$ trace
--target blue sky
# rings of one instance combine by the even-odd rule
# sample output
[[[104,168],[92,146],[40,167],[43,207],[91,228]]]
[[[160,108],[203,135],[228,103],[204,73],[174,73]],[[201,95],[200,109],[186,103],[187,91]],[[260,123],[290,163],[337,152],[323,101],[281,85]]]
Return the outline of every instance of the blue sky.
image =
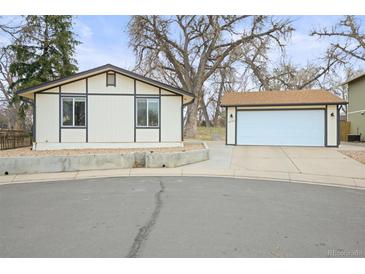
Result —
[[[134,64],[134,58],[133,51],[128,47],[129,42],[127,30],[127,26],[130,18],[129,16],[77,16],[74,21],[74,32],[78,35],[78,39],[82,42],[77,48],[76,58],[81,71],[87,69],[109,63],[128,69],[132,69]]]
[[[82,43],[76,48],[76,57],[80,71],[109,63],[128,69],[133,69],[135,58],[133,52],[129,47],[129,40],[127,30],[127,26],[131,16],[76,16],[74,19],[74,31]],[[310,31],[317,27],[333,26],[342,17],[338,16],[286,16],[293,21],[292,25],[296,29],[289,42],[287,49],[287,53],[294,64],[303,65],[316,60],[322,56],[328,46],[328,41],[309,36]],[[6,41],[6,37],[0,37],[0,44]],[[11,17],[4,16],[2,20],[9,21]],[[365,24],[365,17],[362,16],[363,28]],[[271,57],[273,60],[278,55],[274,53]],[[359,64],[354,64],[357,69]]]
[[[77,51],[76,58],[78,62],[80,70],[84,70],[108,63],[110,63],[128,69],[132,69],[134,65],[134,55],[132,51],[129,47],[129,40],[127,30],[127,26],[131,16],[77,16],[74,21],[74,30],[82,44],[77,47]],[[296,30],[293,34],[288,44],[287,51],[288,56],[290,57],[294,64],[304,65],[323,56],[328,45],[328,41],[309,36],[310,31],[317,27],[332,26],[342,17],[338,16],[288,16],[293,22],[293,26]],[[275,54],[271,57],[275,58]]]

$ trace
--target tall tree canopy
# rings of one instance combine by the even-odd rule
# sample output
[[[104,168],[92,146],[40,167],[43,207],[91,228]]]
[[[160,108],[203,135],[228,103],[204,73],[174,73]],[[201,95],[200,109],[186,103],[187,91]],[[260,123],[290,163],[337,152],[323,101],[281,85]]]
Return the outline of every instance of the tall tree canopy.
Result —
[[[196,96],[194,103],[188,106],[186,127],[185,132],[188,137],[194,137],[196,133],[197,123],[198,106],[204,103],[204,85],[210,77],[220,69],[227,62],[232,63],[232,57],[240,56],[243,49],[249,50],[251,45],[260,41],[274,42],[279,46],[283,46],[282,42],[292,30],[289,20],[283,19],[276,19],[266,16],[171,16],[167,17],[161,16],[133,16],[129,24],[130,43],[137,56],[137,69],[148,75],[153,75],[157,72],[164,79],[183,88]]]
[[[16,17],[0,24],[0,33],[7,36],[9,43],[0,45],[0,79],[1,107],[7,118],[10,127],[16,129],[24,129],[26,114],[29,116],[29,106],[27,102],[22,100],[15,92],[17,89],[31,86],[60,77],[67,76],[77,71],[77,64],[74,58],[75,48],[78,43],[72,30],[72,16],[27,16],[25,17]]]
[[[75,48],[79,43],[76,39],[72,29],[72,16],[58,16],[54,15],[34,16],[25,16],[25,22],[26,28],[16,40],[14,44],[10,46],[15,56],[14,61],[10,66],[10,71],[16,78],[15,84],[21,87],[26,87],[35,85],[43,82],[70,75],[77,71],[77,63],[74,58]]]

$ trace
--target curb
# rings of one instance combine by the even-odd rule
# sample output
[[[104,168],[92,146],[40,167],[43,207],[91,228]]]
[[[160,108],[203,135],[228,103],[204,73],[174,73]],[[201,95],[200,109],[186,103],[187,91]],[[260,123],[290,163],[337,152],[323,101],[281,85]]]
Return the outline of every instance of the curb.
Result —
[[[231,174],[215,174],[213,173],[209,174],[202,172],[193,172],[185,171],[181,168],[171,169],[143,169],[134,168],[132,169],[122,169],[100,170],[89,171],[71,172],[66,172],[54,174],[53,173],[33,174],[11,175],[8,181],[2,182],[0,180],[0,185],[6,185],[28,183],[57,182],[61,181],[74,180],[78,181],[88,179],[116,178],[129,177],[180,177],[178,176],[187,177],[210,177],[221,178],[244,179],[281,182],[317,185],[323,186],[347,188],[352,189],[365,190],[365,186],[358,186],[355,181],[356,179],[352,178],[354,185],[350,185],[304,180],[292,180],[289,173],[288,179],[275,177],[265,176],[235,175],[233,169]],[[29,179],[22,179],[23,175],[25,177],[34,177]],[[150,170],[153,171],[149,174],[145,172]],[[9,176],[1,176],[0,179],[4,178]],[[344,178],[335,177],[339,180]],[[62,177],[56,177],[62,174]],[[54,177],[51,175],[57,175]],[[331,181],[331,178],[327,179]]]

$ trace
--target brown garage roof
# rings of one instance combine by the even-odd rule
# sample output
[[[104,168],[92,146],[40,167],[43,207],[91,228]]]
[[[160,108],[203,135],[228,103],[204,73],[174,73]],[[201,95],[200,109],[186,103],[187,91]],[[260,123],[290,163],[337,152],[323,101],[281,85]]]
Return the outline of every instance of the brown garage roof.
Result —
[[[221,106],[260,106],[283,105],[307,105],[314,104],[312,105],[325,104],[347,104],[347,102],[339,97],[327,91],[323,90],[292,90],[290,91],[271,91],[249,92],[229,92],[225,94],[222,98],[221,102]]]

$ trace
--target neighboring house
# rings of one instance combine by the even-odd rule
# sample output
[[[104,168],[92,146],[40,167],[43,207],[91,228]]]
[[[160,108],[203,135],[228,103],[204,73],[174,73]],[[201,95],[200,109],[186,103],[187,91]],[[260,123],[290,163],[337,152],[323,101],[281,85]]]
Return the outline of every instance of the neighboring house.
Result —
[[[350,133],[356,135],[361,135],[361,141],[365,141],[365,74],[363,74],[346,82],[348,85],[348,101],[347,118],[350,123]]]
[[[193,101],[194,97],[191,93],[142,76],[115,66],[108,64],[103,66],[29,88],[17,91],[19,95],[34,100],[34,149],[40,150],[49,149],[104,148],[145,147],[164,147],[181,146],[183,139],[183,107]]]
[[[222,99],[221,106],[225,107],[227,115],[226,128],[226,144],[231,145],[272,145],[295,146],[338,146],[340,141],[339,138],[339,106],[347,103],[338,97],[327,91],[319,90],[303,90],[299,91],[273,91],[251,92],[234,92],[226,93]]]

